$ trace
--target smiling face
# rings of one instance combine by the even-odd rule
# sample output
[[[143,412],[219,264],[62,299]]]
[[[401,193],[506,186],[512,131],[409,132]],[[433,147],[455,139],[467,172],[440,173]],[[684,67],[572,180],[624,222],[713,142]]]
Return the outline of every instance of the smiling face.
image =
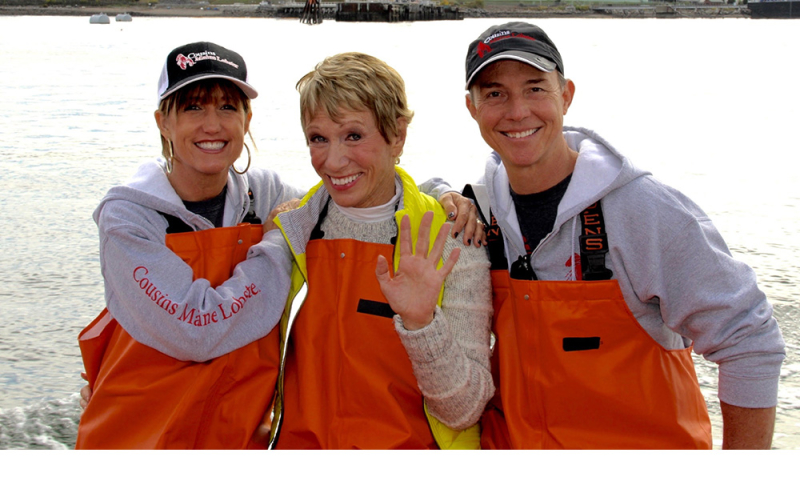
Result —
[[[499,154],[512,179],[522,171],[534,168],[539,176],[550,174],[557,182],[568,174],[574,165],[570,151],[562,135],[563,119],[572,101],[575,86],[568,79],[562,88],[556,72],[543,72],[527,64],[512,60],[501,60],[489,66],[477,76],[467,97],[467,106],[472,116],[477,122],[484,140]],[[531,192],[523,189],[520,193]]]
[[[171,107],[162,106],[155,115],[161,134],[173,143],[173,172],[169,178],[178,193],[185,200],[197,199],[201,195],[184,193],[193,186],[202,191],[211,190],[217,193],[206,194],[211,197],[219,193],[226,182],[228,169],[241,155],[246,134],[252,114],[235,86],[216,83],[212,80],[206,80],[197,84],[208,86],[190,89],[176,100]]]
[[[402,151],[405,139],[406,127],[404,119],[398,119],[398,136],[384,139],[376,124],[375,116],[369,111],[356,111],[339,108],[335,122],[323,109],[306,118],[304,129],[310,152],[312,165],[336,204],[343,207],[365,208],[386,204],[395,195],[395,160]]]

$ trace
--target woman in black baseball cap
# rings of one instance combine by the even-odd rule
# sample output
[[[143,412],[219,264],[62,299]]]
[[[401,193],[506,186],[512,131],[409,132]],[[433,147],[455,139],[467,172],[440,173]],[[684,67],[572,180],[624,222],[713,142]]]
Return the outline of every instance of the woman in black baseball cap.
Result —
[[[202,448],[223,449],[265,446],[252,439],[271,403],[279,366],[279,334],[271,331],[280,320],[289,289],[290,260],[279,232],[268,232],[271,211],[303,193],[283,183],[275,172],[250,168],[249,149],[244,142],[252,115],[250,100],[259,94],[249,82],[246,61],[237,53],[208,41],[180,46],[169,53],[159,80],[156,120],[161,136],[163,158],[143,164],[129,183],[111,189],[94,213],[100,235],[100,259],[105,285],[107,308],[79,337],[90,387],[82,393],[91,398],[81,419],[76,448],[124,449],[129,448]]]

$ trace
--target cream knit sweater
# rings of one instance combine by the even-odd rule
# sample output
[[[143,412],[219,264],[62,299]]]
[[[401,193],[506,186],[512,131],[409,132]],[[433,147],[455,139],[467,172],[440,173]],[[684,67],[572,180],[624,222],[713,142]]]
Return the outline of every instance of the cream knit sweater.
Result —
[[[432,323],[416,331],[407,331],[398,314],[394,318],[395,327],[408,354],[420,389],[432,415],[452,429],[464,429],[478,422],[487,402],[495,394],[490,368],[490,336],[492,312],[489,260],[484,247],[464,246],[460,239],[448,238],[444,251],[444,260],[457,246],[462,249],[457,263],[446,279],[441,310],[438,306]],[[372,223],[360,223],[345,217],[332,202],[327,215],[321,226],[325,239],[340,239],[347,238],[374,243],[388,243],[399,233],[394,218]]]

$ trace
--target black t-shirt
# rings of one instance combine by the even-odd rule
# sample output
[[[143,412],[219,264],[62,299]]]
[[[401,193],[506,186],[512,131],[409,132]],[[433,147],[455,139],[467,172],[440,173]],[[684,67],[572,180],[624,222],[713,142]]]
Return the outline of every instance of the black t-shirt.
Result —
[[[516,194],[511,188],[511,195],[514,203],[521,232],[524,240],[527,253],[530,254],[538,246],[539,242],[552,231],[557,215],[558,206],[569,185],[571,178],[571,174],[556,185],[542,192],[525,195]]]
[[[197,202],[182,201],[187,210],[204,217],[214,224],[215,229],[223,226],[223,219],[227,188],[226,184],[220,194],[210,199]]]

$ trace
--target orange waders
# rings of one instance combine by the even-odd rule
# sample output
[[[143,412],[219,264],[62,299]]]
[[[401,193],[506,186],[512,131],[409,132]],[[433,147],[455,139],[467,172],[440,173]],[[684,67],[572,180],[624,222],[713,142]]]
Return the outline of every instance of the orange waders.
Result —
[[[412,370],[411,363],[394,327],[393,313],[381,291],[374,272],[378,254],[383,254],[391,263],[394,246],[387,244],[367,243],[349,239],[310,241],[305,252],[309,280],[306,299],[293,324],[284,378],[284,417],[276,447],[282,449],[414,449],[437,448],[423,409],[423,398]]]
[[[497,391],[482,417],[482,448],[553,449],[711,449],[711,429],[704,399],[700,391],[691,356],[691,349],[665,350],[641,327],[626,304],[618,282],[610,279],[613,273],[604,266],[609,246],[600,202],[586,208],[580,215],[581,223],[579,281],[538,281],[526,255],[509,268],[506,261],[502,234],[493,217],[487,237],[492,266],[493,306],[493,330],[497,338],[492,361],[493,375]]]
[[[255,443],[250,439],[272,403],[279,363],[279,335],[277,326],[266,336],[230,353],[202,363],[179,361],[137,342],[105,310],[78,337],[93,396],[80,421],[76,449],[226,449],[265,448],[267,443]],[[243,225],[167,235],[165,244],[192,267],[195,279],[206,277],[214,288],[230,277],[236,264],[244,260],[250,246],[262,240],[262,225]]]
[[[615,280],[566,282],[513,280],[505,270],[492,270],[495,315],[493,328],[497,338],[492,365],[498,391],[488,406],[482,422],[482,448],[557,449],[644,449],[711,448],[711,430],[704,399],[700,392],[691,355],[691,349],[667,350],[654,341],[633,317]]]

